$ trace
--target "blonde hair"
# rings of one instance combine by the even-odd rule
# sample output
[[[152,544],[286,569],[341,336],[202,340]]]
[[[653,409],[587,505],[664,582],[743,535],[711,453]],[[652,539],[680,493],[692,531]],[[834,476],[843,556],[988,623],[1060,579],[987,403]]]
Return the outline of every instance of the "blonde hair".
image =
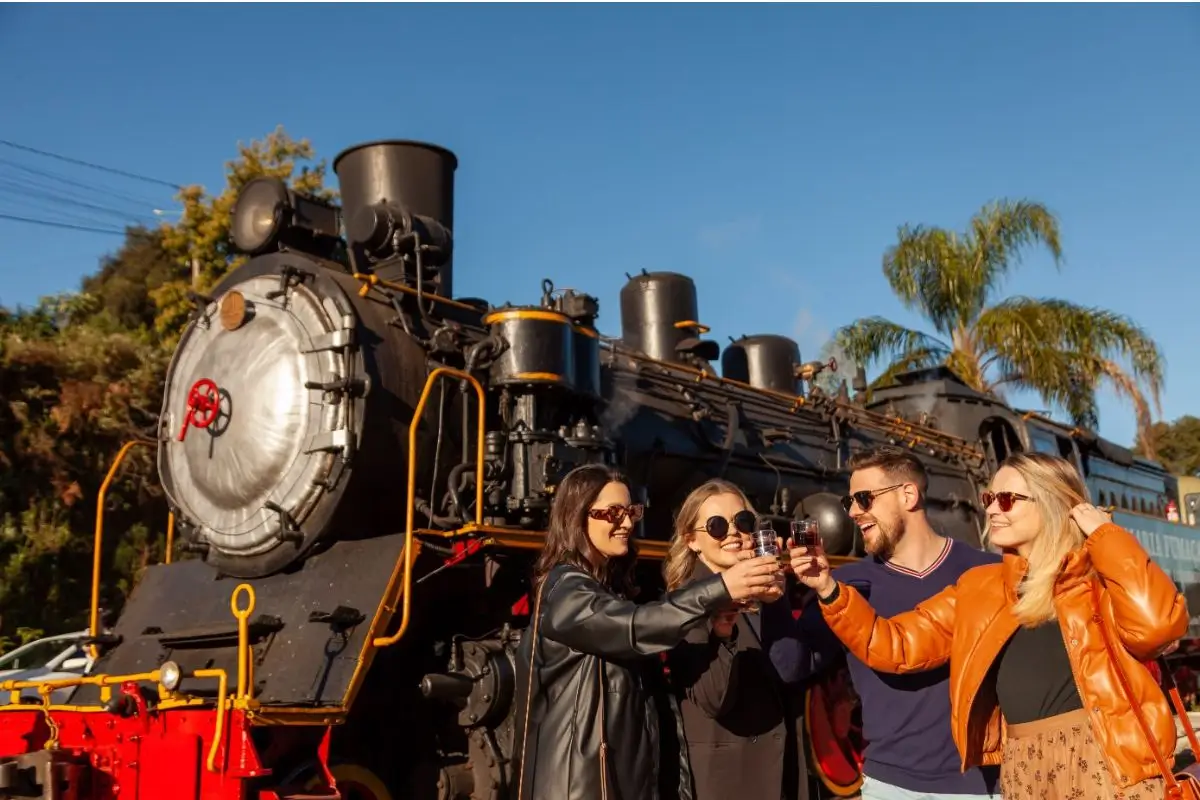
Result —
[[[1088,501],[1088,490],[1079,472],[1069,460],[1056,456],[1034,452],[1013,454],[999,466],[1013,468],[1023,477],[1041,518],[1041,530],[1033,541],[1029,552],[1027,573],[1018,588],[1018,599],[1011,610],[1024,627],[1032,627],[1056,617],[1053,601],[1055,583],[1065,556],[1083,544],[1084,536],[1069,514],[1074,505]],[[990,519],[984,532],[985,542],[990,534]]]
[[[688,547],[690,538],[695,532],[701,507],[709,498],[725,494],[732,494],[738,497],[749,511],[754,512],[754,508],[745,494],[737,485],[723,479],[715,478],[707,481],[692,491],[684,500],[675,518],[673,535],[662,567],[667,590],[672,591],[689,581],[699,556]]]

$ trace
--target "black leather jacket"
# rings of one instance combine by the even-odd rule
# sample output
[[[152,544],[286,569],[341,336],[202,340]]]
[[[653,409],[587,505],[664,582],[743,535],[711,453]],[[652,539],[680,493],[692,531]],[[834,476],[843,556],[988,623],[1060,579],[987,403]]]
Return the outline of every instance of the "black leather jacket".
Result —
[[[680,643],[692,627],[704,623],[711,613],[732,601],[720,575],[689,584],[657,601],[638,604],[622,598],[575,566],[557,565],[547,577],[541,601],[534,668],[529,671],[532,621],[519,647],[515,710],[514,769],[519,788],[514,800],[659,800],[661,777],[664,786],[677,787],[683,800],[691,798],[686,753],[681,751],[669,768],[681,771],[679,778],[659,775],[660,757],[659,705],[663,699],[652,676],[661,673],[661,662],[655,657]],[[600,719],[607,737],[606,769],[601,769]],[[671,719],[671,737],[683,751],[678,719]]]

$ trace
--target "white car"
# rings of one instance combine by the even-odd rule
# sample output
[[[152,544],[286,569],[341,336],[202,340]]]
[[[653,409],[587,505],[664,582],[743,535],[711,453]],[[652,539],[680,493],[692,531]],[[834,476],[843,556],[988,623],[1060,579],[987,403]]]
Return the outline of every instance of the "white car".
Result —
[[[85,630],[38,639],[23,645],[0,657],[0,682],[11,680],[34,681],[58,680],[88,674],[95,663],[83,645],[91,634]],[[52,702],[57,704],[66,702],[76,687],[66,687],[52,692]],[[40,701],[40,696],[36,688],[31,687],[21,690],[22,699]],[[9,705],[11,695],[7,692],[0,692],[0,705]]]

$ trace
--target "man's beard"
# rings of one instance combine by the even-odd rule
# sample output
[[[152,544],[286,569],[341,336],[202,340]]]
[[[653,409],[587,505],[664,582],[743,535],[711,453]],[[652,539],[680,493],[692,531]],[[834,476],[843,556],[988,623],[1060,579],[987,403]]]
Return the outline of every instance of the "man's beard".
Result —
[[[875,527],[871,543],[867,543],[867,539],[864,535],[864,548],[868,554],[884,561],[888,560],[893,556],[896,545],[904,533],[904,519],[898,519],[890,524],[882,520],[874,519]]]

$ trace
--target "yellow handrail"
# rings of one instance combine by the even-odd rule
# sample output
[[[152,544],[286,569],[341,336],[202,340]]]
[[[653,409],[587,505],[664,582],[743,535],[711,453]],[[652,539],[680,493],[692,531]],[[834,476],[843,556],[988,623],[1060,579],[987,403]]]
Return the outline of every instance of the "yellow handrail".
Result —
[[[70,711],[87,710],[82,707],[59,708],[48,704],[49,695],[57,689],[88,685],[100,687],[103,695],[111,686],[129,681],[136,682],[145,681],[160,682],[161,672],[157,669],[153,671],[126,675],[102,675],[82,676],[48,681],[26,680],[14,680],[0,681],[0,693],[11,693],[10,706],[0,707],[0,712],[11,711],[31,711],[34,707],[20,704],[18,695],[22,689],[36,688],[43,699],[43,704],[37,709],[48,716],[51,711],[66,710]],[[215,762],[224,730],[225,718],[227,714],[227,672],[222,669],[200,669],[190,674],[195,678],[218,678],[217,714],[213,739],[207,758],[208,771],[217,772]],[[51,744],[56,740],[55,727],[48,717],[48,724],[51,728]],[[97,706],[94,710],[103,711],[103,707]]]
[[[486,395],[480,382],[467,372],[448,367],[438,367],[429,374],[422,391],[409,428],[406,525],[404,549],[403,596],[401,625],[391,637],[378,637],[373,640],[373,647],[384,647],[392,645],[404,635],[409,623],[411,607],[411,580],[412,576],[417,445],[417,429],[433,386],[438,379],[444,376],[455,377],[469,382],[474,389],[479,403],[477,422],[475,526],[482,527],[484,480],[484,461],[486,410]],[[386,596],[389,602],[393,602],[395,586],[389,585]]]
[[[168,512],[168,522],[166,536],[165,556],[164,563],[168,564],[172,563],[173,544],[175,524],[175,516],[172,510]]]
[[[109,487],[126,455],[134,446],[157,444],[151,440],[140,439],[126,442],[121,448],[111,464],[98,492],[96,509],[94,543],[89,631],[90,637],[96,637],[99,632],[99,594],[102,560],[104,504]],[[173,545],[175,520],[173,512],[169,512],[166,539],[165,563],[171,563]],[[98,648],[94,645],[90,645],[86,648],[93,659],[99,658]]]
[[[97,500],[94,539],[93,567],[89,632],[91,637],[96,637],[99,633],[99,594],[102,553],[104,504],[107,491],[119,467],[130,449],[137,445],[148,445],[154,443],[147,440],[132,440],[123,445],[112,463],[99,490]],[[94,644],[88,646],[92,659],[98,658],[98,649]]]
[[[235,699],[240,701],[249,697],[252,691],[251,662],[248,639],[248,619],[255,606],[255,595],[253,587],[247,583],[241,583],[231,595],[230,604],[232,612],[238,621],[238,646],[237,655],[238,679]],[[247,606],[243,609],[238,607],[237,597],[243,592],[247,594]]]
[[[218,681],[218,696],[216,708],[217,714],[214,730],[213,741],[210,747],[206,763],[207,769],[211,772],[218,772],[215,762],[224,731],[224,726],[227,709],[226,697],[227,693],[227,672],[222,669],[201,669],[193,672],[194,677],[199,678],[216,677]]]

